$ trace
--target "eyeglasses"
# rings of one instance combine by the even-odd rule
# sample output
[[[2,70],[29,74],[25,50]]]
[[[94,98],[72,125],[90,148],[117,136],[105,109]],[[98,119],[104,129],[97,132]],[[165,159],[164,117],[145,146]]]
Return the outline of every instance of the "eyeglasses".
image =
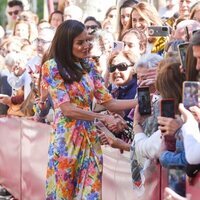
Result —
[[[11,17],[14,13],[14,15],[18,15],[19,14],[19,10],[14,10],[16,11],[8,12],[8,13]]]
[[[90,29],[97,29],[99,27],[95,25],[88,26],[90,25],[86,26],[85,26],[87,30]]]
[[[119,71],[125,71],[129,68],[128,67],[134,66],[134,64],[129,65],[125,63],[120,63],[116,65],[111,65],[109,69],[109,72],[113,73],[117,68]]]

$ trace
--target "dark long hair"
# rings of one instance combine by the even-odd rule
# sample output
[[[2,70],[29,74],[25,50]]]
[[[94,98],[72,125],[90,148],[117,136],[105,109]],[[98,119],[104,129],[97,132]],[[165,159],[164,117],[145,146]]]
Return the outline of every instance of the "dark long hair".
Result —
[[[159,71],[157,75],[156,84],[155,82],[157,90],[159,91],[163,99],[164,98],[174,98],[175,100],[175,108],[177,114],[178,108],[178,104],[182,102],[182,85],[185,80],[185,75],[180,70],[180,63],[178,62],[172,62],[172,60],[170,59],[166,59],[166,61],[162,67]]]
[[[198,70],[196,70],[197,59],[193,56],[193,45],[189,44],[188,49],[187,47],[186,60],[186,80],[189,81],[197,81],[198,74]]]
[[[58,27],[54,36],[51,47],[48,54],[47,59],[50,59],[54,58],[57,63],[58,67],[58,70],[61,76],[66,83],[72,83],[75,81],[80,81],[84,72],[89,70],[87,69],[88,65],[84,64],[84,59],[81,63],[81,67],[77,64],[75,62],[72,52],[73,43],[74,39],[75,38],[83,32],[85,28],[84,24],[78,21],[74,20],[67,20],[58,26]]]
[[[120,6],[118,15],[120,16],[118,16],[119,20],[119,33],[118,40],[119,40],[121,41],[123,37],[122,36],[122,30],[123,28],[121,22],[121,9],[125,8],[130,7],[132,8],[134,5],[138,3],[138,1],[136,0],[125,0],[127,1],[123,1],[125,2]],[[129,21],[129,26],[127,30],[128,30],[132,27],[131,24],[131,17]]]

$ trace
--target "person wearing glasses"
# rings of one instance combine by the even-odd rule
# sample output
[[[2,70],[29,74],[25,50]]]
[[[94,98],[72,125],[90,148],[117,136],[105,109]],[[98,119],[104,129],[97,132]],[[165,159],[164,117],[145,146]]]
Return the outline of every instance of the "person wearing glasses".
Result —
[[[103,171],[104,169],[103,178],[103,199],[108,199],[107,194],[109,192],[109,199],[128,199],[132,196],[135,196],[135,192],[132,188],[131,172],[130,167],[130,160],[129,162],[130,155],[130,151],[122,151],[121,148],[115,149],[111,146],[107,145],[106,138],[103,137],[105,132],[99,133],[102,143],[105,145],[102,145],[103,155],[104,160]],[[111,84],[108,88],[113,97],[117,99],[134,99],[136,94],[137,84],[137,77],[135,69],[135,64],[139,59],[139,54],[133,54],[128,51],[117,51],[111,55],[108,65],[108,69],[109,77]],[[112,132],[115,137],[117,141],[121,142],[124,146],[129,147],[133,139],[132,128],[133,123],[132,118],[129,118],[129,114],[130,110],[126,110],[120,113],[112,113],[115,118],[119,118],[124,123],[124,127],[106,125],[107,128]],[[116,190],[116,187],[118,192],[112,192]],[[121,177],[123,172],[123,178]]]
[[[88,16],[84,21],[84,24],[89,34],[93,34],[95,32],[99,29],[101,29],[101,23],[97,20],[96,19],[96,18],[92,16]]]
[[[6,27],[6,31],[8,32],[12,31],[16,22],[19,18],[20,14],[24,9],[23,3],[19,0],[13,0],[9,1],[7,5],[6,14],[8,19],[8,23]]]

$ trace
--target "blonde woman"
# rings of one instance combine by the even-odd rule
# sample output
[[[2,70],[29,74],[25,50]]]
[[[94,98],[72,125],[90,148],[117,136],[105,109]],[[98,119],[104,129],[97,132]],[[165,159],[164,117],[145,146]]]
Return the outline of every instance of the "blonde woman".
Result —
[[[148,27],[151,26],[163,26],[162,21],[155,7],[148,3],[144,2],[139,2],[141,3],[136,4],[133,8],[131,16],[132,24],[132,28],[135,28],[145,33],[148,39],[147,52],[148,53],[157,53],[161,54],[163,51],[167,38],[165,37],[150,37],[148,34]]]

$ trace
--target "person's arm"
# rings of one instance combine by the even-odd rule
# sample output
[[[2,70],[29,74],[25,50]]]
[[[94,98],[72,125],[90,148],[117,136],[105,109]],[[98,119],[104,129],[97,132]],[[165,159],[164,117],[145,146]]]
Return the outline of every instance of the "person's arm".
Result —
[[[182,130],[182,132],[184,144],[185,153],[186,159],[189,164],[199,164],[200,162],[200,158],[199,154],[200,150],[200,134],[198,126],[198,124],[195,125],[189,122],[187,122],[183,125]]]
[[[122,111],[134,108],[137,104],[137,99],[125,100],[123,100],[113,99],[107,102],[101,104],[106,107],[109,111],[114,112]]]
[[[184,108],[183,104],[179,104],[179,109],[183,116],[185,122],[186,122],[182,127],[182,133],[185,151],[186,159],[187,160],[189,164],[199,164],[200,162],[200,158],[199,154],[200,150],[200,133],[198,125],[198,123],[190,111]]]
[[[1,103],[5,105],[10,106],[11,104],[11,97],[7,95],[1,95],[0,98],[0,103]]]
[[[103,132],[102,131],[99,135],[100,138],[103,144],[108,144],[113,148],[115,148],[126,151],[130,151],[131,144],[127,143],[122,140],[118,138],[116,138],[110,137]]]
[[[122,140],[118,138],[113,139],[113,138],[108,137],[108,141],[110,146],[114,148],[118,148],[118,149],[126,151],[130,151],[131,144],[127,143]]]
[[[161,135],[160,130],[159,130],[155,132],[149,137],[148,137],[142,132],[135,134],[134,140],[136,153],[137,157],[145,157],[149,159],[159,158],[161,152],[164,148],[163,143],[163,139]]]
[[[140,107],[136,106],[134,114],[134,120],[133,131],[135,136],[134,137],[135,151],[138,158],[142,157],[146,157],[150,159],[158,158],[163,147],[163,138],[162,138],[160,130],[157,131],[153,133],[150,137],[146,136],[141,125],[143,120],[141,115],[139,113],[139,108]]]
[[[115,120],[113,115],[109,115],[100,113],[96,113],[88,110],[85,110],[81,108],[79,108],[73,104],[72,104],[68,101],[65,102],[60,105],[60,109],[61,108],[63,114],[68,117],[73,119],[77,119],[91,121],[95,121],[93,120],[97,119],[101,121],[105,122],[109,124],[112,124]]]

